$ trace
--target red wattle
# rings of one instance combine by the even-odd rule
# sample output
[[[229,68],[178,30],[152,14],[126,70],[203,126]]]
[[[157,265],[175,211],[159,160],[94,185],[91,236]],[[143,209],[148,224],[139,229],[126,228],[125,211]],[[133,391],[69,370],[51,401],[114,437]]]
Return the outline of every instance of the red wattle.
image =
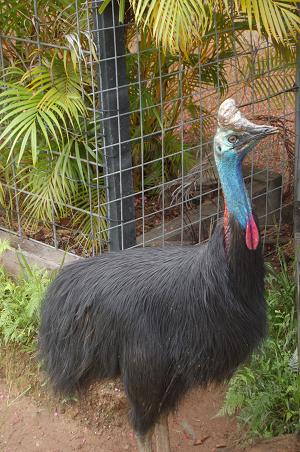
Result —
[[[259,232],[255,221],[253,215],[251,215],[250,220],[248,220],[246,227],[246,243],[247,247],[251,250],[255,250],[258,246],[259,242]]]

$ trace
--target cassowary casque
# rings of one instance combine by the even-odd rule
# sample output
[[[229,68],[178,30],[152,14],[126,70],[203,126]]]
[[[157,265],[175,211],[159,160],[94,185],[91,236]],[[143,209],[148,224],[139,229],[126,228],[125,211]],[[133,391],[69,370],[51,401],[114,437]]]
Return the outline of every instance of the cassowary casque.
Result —
[[[71,393],[97,379],[121,377],[130,405],[130,417],[141,451],[150,451],[152,431],[157,426],[157,445],[159,451],[169,451],[167,414],[174,410],[187,391],[196,386],[204,387],[211,382],[221,382],[230,377],[237,368],[261,342],[266,333],[266,310],[264,298],[264,267],[257,221],[243,180],[241,167],[243,159],[261,139],[277,131],[272,127],[253,124],[245,118],[237,108],[233,99],[228,99],[219,107],[218,126],[214,139],[214,155],[224,194],[226,207],[224,221],[217,225],[210,241],[202,246],[133,249],[86,259],[67,266],[61,271],[49,288],[42,306],[39,341],[41,357],[52,384],[60,392]]]

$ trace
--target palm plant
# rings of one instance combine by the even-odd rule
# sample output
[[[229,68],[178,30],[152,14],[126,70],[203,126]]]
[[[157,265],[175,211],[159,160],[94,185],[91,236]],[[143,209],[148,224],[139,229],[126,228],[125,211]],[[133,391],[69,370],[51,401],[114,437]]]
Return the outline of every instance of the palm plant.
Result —
[[[95,165],[101,169],[101,162],[95,152],[95,140],[100,128],[92,122],[87,121],[87,114],[89,78],[80,79],[76,66],[68,63],[69,56],[65,51],[60,59],[55,53],[50,62],[45,57],[39,65],[27,71],[15,67],[6,69],[2,85],[3,91],[0,95],[0,138],[1,158],[3,167],[2,176],[8,187],[14,178],[23,194],[19,201],[24,217],[24,227],[36,228],[40,222],[48,222],[69,216],[75,201],[81,193],[82,198],[88,191],[88,185],[95,172]],[[85,220],[83,213],[74,215],[74,223],[82,224]],[[8,197],[2,196],[2,202]]]
[[[294,56],[293,44],[299,25],[295,1],[259,0],[222,1],[164,0],[156,1],[130,0],[131,7],[128,11],[124,0],[120,0],[120,20],[130,11],[139,26],[139,33],[135,23],[128,27],[126,39],[131,117],[131,131],[135,189],[154,188],[158,192],[162,184],[179,178],[193,167],[198,152],[208,161],[207,171],[211,172],[209,147],[199,148],[199,135],[204,143],[214,125],[214,113],[220,98],[227,92],[231,94],[248,89],[249,81],[255,81],[254,88],[256,97],[271,97],[271,102],[280,102],[280,97],[272,97],[272,93],[285,90],[287,81],[292,85]],[[68,217],[87,248],[99,246],[99,240],[107,241],[107,232],[102,164],[99,152],[95,152],[99,138],[99,126],[89,109],[92,90],[91,75],[96,76],[86,60],[86,50],[90,51],[97,62],[92,35],[87,32],[88,28],[85,1],[56,0],[50,4],[44,0],[38,2],[39,22],[33,21],[32,1],[0,1],[7,14],[0,17],[0,26],[4,33],[12,37],[25,35],[32,39],[27,42],[10,39],[2,39],[4,62],[10,68],[4,71],[0,97],[0,160],[1,178],[6,184],[0,185],[0,201],[2,205],[13,201],[11,186],[16,182],[23,193],[18,200],[28,228],[36,228],[40,222],[59,221]],[[259,50],[254,59],[245,34],[246,30],[253,30]],[[233,65],[240,82],[234,86],[227,82]],[[48,46],[38,46],[35,42],[37,35],[41,41],[61,46],[65,49],[57,50]],[[111,0],[105,0],[99,10],[104,10]],[[269,46],[266,38],[272,40],[273,46]],[[293,100],[290,92],[287,99]],[[217,89],[220,97],[214,95]],[[138,52],[133,50],[138,44]]]
[[[1,117],[0,125],[10,123],[5,128],[0,137],[1,144],[0,149],[4,148],[11,142],[10,149],[7,159],[11,160],[15,148],[22,136],[22,140],[18,152],[17,162],[19,164],[30,141],[31,154],[33,165],[37,162],[41,144],[40,136],[51,151],[54,142],[56,147],[60,148],[65,139],[68,139],[68,121],[73,128],[76,124],[80,130],[80,116],[85,114],[86,108],[81,95],[81,86],[78,74],[74,70],[62,65],[62,61],[52,59],[51,65],[45,63],[25,72],[16,68],[9,68],[5,74],[6,79],[13,79],[17,81],[3,81],[2,87],[3,91],[0,95]]]
[[[50,3],[46,0],[39,0],[36,3],[37,10],[34,9],[34,2],[31,0],[24,0],[20,2],[17,0],[0,0],[0,8],[2,13],[0,19],[0,28],[2,35],[2,47],[4,60],[7,65],[16,65],[28,69],[37,63],[41,55],[54,53],[50,46],[43,47],[38,45],[38,41],[45,43],[51,43],[55,46],[65,46],[71,40],[75,41],[74,37],[79,29],[85,30],[87,21],[83,6],[83,1],[78,1],[78,10],[76,10],[75,2],[71,2],[68,0],[56,0]],[[87,39],[86,34],[82,33],[79,39],[75,39],[79,44],[83,39]],[[73,47],[74,54],[76,52],[75,46]],[[26,40],[21,38],[26,37]]]
[[[295,42],[300,23],[300,19],[297,13],[297,2],[293,0],[205,0],[196,1],[192,0],[128,0],[134,14],[135,22],[147,30],[153,37],[157,44],[174,53],[181,51],[187,54],[195,41],[200,42],[206,36],[208,31],[215,22],[215,13],[221,13],[225,20],[229,19],[235,22],[247,20],[248,24],[247,28],[251,30],[257,30],[259,34],[266,36],[278,43],[291,39]],[[126,4],[126,0],[119,0],[120,6],[120,20],[123,21]],[[111,0],[104,0],[99,11],[103,12]]]

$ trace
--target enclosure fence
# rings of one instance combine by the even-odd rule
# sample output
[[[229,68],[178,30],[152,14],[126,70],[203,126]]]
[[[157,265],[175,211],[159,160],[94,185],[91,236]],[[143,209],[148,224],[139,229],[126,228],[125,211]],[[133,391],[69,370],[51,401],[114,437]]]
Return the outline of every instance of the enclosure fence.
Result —
[[[208,240],[215,224],[222,214],[224,203],[213,160],[212,145],[218,107],[226,97],[233,97],[249,119],[277,126],[280,134],[261,143],[245,164],[245,180],[259,218],[266,252],[271,253],[279,243],[285,243],[291,236],[295,149],[295,48],[291,46],[286,54],[280,54],[271,42],[243,29],[237,21],[227,22],[216,13],[213,24],[199,47],[196,43],[188,55],[172,55],[154,44],[149,33],[135,25],[129,13],[125,14],[125,23],[119,23],[119,3],[113,0],[100,15],[98,1],[50,2],[24,1],[14,10],[7,3],[5,27],[0,32],[0,64],[3,74],[1,81],[1,160],[0,221],[2,229],[83,256],[138,246],[160,246],[175,244],[197,244]]]

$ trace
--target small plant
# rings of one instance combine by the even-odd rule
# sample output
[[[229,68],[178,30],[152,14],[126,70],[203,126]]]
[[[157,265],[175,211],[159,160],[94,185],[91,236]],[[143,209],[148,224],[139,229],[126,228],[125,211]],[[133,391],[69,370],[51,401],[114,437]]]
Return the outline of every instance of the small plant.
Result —
[[[253,357],[251,363],[240,369],[230,382],[223,407],[220,414],[232,415],[238,412],[238,418],[248,429],[249,437],[269,437],[287,433],[292,433],[299,430],[300,388],[300,375],[288,366],[296,348],[295,290],[295,284],[293,279],[290,275],[284,258],[280,255],[280,272],[274,271],[270,266],[267,278],[267,291],[266,296],[269,309],[269,335],[260,352]]]
[[[39,310],[44,291],[48,285],[51,278],[46,271],[38,269],[30,268],[23,255],[19,257],[23,270],[23,274],[21,279],[14,281],[6,275],[4,268],[0,266],[0,344],[7,344],[20,345],[23,350],[32,351],[36,348],[36,338],[39,320]],[[8,244],[0,241],[0,247],[1,253],[8,249]]]

